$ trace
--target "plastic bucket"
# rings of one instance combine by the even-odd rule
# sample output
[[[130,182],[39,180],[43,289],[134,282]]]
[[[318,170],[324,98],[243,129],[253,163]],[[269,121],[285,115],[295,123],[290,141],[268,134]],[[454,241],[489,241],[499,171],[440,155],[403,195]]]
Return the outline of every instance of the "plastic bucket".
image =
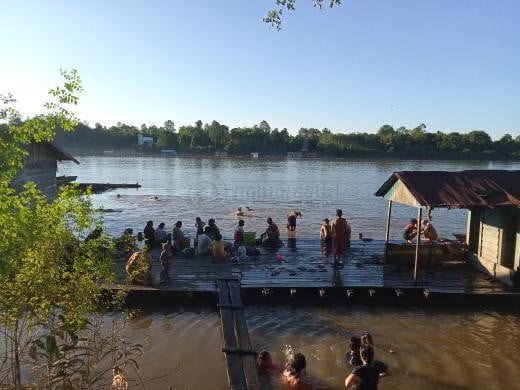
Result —
[[[244,245],[249,246],[254,246],[256,242],[256,232],[244,232]]]

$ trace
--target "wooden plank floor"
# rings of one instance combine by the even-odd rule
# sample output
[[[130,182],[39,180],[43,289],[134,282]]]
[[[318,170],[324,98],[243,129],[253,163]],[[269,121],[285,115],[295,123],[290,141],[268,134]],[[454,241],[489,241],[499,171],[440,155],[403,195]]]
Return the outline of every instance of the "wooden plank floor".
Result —
[[[330,288],[334,287],[354,288],[427,289],[432,292],[476,294],[503,293],[510,292],[506,286],[461,260],[443,264],[437,268],[427,268],[419,266],[417,286],[413,281],[411,267],[385,264],[383,260],[384,242],[380,241],[366,242],[355,240],[343,259],[343,267],[339,269],[332,268],[332,255],[323,252],[319,240],[301,239],[297,238],[290,242],[286,241],[284,246],[278,250],[261,249],[262,253],[239,263],[229,261],[221,263],[215,262],[209,258],[187,258],[176,256],[170,270],[170,281],[166,284],[159,284],[160,266],[158,262],[159,252],[152,252],[154,281],[154,285],[150,287],[132,286],[135,290],[160,290],[184,292],[217,292],[216,280],[220,277],[234,276],[240,281],[242,289],[287,287],[302,288]],[[121,282],[124,278],[124,264],[118,263]]]

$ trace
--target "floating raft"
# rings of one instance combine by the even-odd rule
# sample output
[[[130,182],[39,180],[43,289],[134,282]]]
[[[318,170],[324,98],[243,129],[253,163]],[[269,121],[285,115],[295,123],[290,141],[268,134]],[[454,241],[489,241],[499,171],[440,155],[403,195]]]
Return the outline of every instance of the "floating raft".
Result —
[[[296,238],[285,242],[285,246],[274,251],[263,248],[258,256],[250,256],[247,260],[236,263],[231,261],[217,262],[208,257],[187,258],[176,255],[170,270],[170,280],[164,284],[159,283],[160,266],[158,250],[152,251],[153,263],[152,271],[154,282],[152,286],[126,286],[131,292],[129,298],[135,297],[136,302],[146,299],[154,300],[175,298],[179,302],[216,304],[219,289],[215,282],[223,275],[235,278],[240,282],[242,302],[256,304],[322,304],[326,303],[339,304],[429,304],[436,303],[463,306],[467,303],[483,304],[487,302],[493,307],[500,305],[520,304],[520,294],[485,273],[478,270],[463,258],[443,262],[433,267],[420,265],[417,283],[413,279],[413,269],[408,265],[384,262],[384,240],[374,240],[369,242],[354,240],[343,258],[343,267],[333,268],[331,252],[320,246],[319,239]],[[117,267],[122,285],[125,279],[124,262],[118,262]]]
[[[141,188],[142,186],[137,183],[133,184],[121,183],[116,184],[110,183],[78,183],[80,189],[84,191],[90,187],[93,193],[99,193],[104,192],[110,190],[121,188]]]

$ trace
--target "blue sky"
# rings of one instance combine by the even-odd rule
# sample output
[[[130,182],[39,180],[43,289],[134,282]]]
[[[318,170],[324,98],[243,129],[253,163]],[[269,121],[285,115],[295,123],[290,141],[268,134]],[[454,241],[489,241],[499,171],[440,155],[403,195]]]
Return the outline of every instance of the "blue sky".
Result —
[[[274,127],[288,128],[292,133],[301,127],[327,127],[335,131],[374,131],[383,124],[412,127],[424,121],[430,131],[468,131],[482,128],[497,138],[505,133],[520,135],[520,0],[344,0],[341,7],[319,11],[313,8],[310,0],[298,0],[296,13],[286,14],[282,32],[271,29],[261,20],[275,0],[79,1],[2,1],[0,16],[0,92],[13,92],[19,100],[19,107],[25,115],[37,112],[48,88],[57,84],[59,68],[78,68],[86,88],[78,109],[80,117],[90,123],[160,123],[170,118],[178,125],[215,119],[232,127],[257,123],[265,119]]]

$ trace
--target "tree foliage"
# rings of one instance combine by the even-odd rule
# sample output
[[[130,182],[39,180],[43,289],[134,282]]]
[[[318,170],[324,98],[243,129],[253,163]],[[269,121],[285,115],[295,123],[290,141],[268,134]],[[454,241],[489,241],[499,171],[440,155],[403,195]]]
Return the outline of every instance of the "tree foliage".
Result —
[[[272,27],[278,30],[282,30],[282,18],[285,11],[295,11],[296,7],[296,0],[275,0],[276,5],[275,9],[268,11],[267,15],[263,19],[265,23],[267,23]],[[312,0],[314,7],[321,9],[325,3],[331,8],[332,8],[341,4],[341,0]]]
[[[96,308],[102,293],[103,283],[110,282],[112,275],[111,265],[113,257],[111,241],[104,234],[89,240],[85,239],[94,226],[102,228],[102,222],[95,214],[89,196],[83,196],[75,187],[66,187],[54,201],[49,201],[36,187],[34,183],[26,183],[22,192],[16,192],[11,186],[11,182],[23,165],[27,155],[26,146],[32,142],[52,141],[57,127],[65,131],[73,130],[79,123],[70,109],[78,103],[78,95],[82,90],[81,81],[75,69],[70,72],[62,71],[64,84],[48,91],[52,100],[44,104],[45,114],[23,121],[13,105],[15,101],[12,96],[3,97],[0,113],[0,232],[0,328],[3,348],[0,366],[0,387],[8,383],[18,389],[22,388],[21,367],[29,360],[28,356],[35,346],[44,343],[51,349],[56,334],[66,331],[76,335],[87,323],[87,318]]]

